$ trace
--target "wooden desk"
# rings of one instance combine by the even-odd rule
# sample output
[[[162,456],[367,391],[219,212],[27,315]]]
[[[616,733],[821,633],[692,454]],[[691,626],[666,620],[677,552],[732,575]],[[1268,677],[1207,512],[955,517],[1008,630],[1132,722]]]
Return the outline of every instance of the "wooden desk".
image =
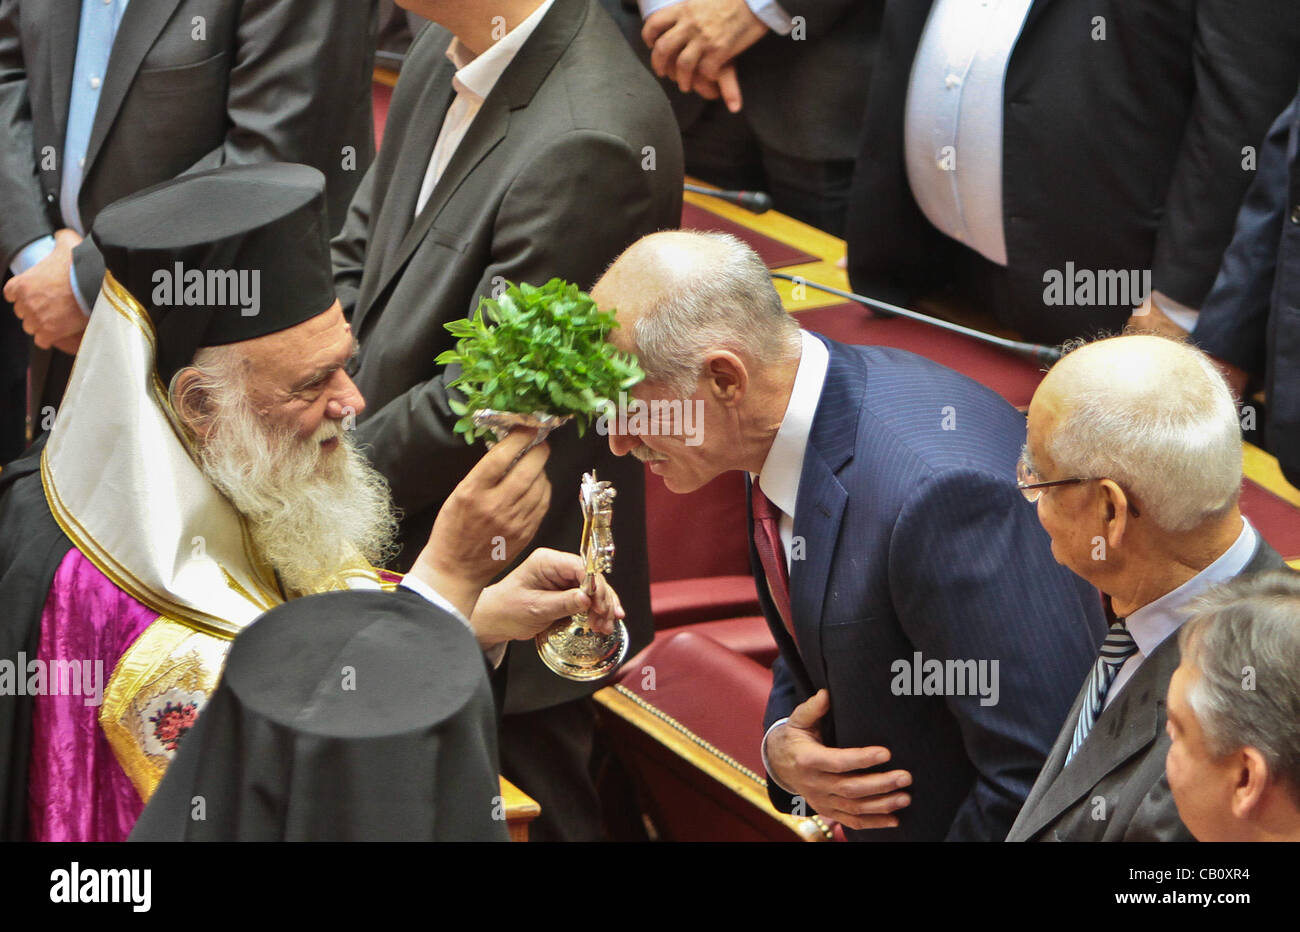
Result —
[[[503,777],[500,777],[502,800],[505,807],[507,825],[511,842],[527,842],[530,823],[540,815],[541,809],[538,803]]]

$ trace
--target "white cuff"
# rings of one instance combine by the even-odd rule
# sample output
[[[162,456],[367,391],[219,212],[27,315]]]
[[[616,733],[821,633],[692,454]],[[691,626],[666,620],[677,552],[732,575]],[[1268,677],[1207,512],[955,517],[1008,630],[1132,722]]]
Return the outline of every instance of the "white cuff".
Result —
[[[752,13],[771,30],[780,35],[787,35],[793,30],[793,19],[781,6],[776,0],[745,0]]]
[[[683,0],[637,0],[643,20],[660,10],[678,3],[683,2]]]
[[[771,725],[764,734],[761,744],[760,751],[764,767],[767,774],[774,784],[788,794],[793,796],[798,794],[782,785],[774,777],[768,758],[766,750],[766,743],[773,730],[789,721],[788,716],[778,720]]]
[[[16,276],[22,274],[50,255],[55,250],[56,242],[52,235],[46,235],[29,243],[15,255],[10,265],[11,273]]]
[[[1184,330],[1189,332],[1195,327],[1199,314],[1198,310],[1187,306],[1154,289],[1151,293],[1152,303],[1168,318]]]

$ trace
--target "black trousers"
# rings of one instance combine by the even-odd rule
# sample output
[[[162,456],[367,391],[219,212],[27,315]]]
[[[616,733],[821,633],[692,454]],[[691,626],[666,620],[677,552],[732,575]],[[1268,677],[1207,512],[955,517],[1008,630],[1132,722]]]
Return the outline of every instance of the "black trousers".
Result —
[[[541,816],[530,825],[530,841],[599,841],[605,838],[601,809],[592,770],[596,736],[596,713],[593,699],[586,698],[548,708],[502,717],[499,731],[502,774],[540,804]]]

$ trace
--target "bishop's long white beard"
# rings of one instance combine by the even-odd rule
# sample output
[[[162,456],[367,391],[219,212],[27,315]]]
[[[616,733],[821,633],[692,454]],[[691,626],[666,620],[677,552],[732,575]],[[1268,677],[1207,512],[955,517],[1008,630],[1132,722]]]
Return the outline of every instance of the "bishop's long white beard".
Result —
[[[397,525],[387,483],[354,446],[339,422],[326,420],[309,440],[263,425],[241,396],[220,404],[210,437],[199,452],[204,473],[246,518],[256,547],[277,571],[287,592],[300,595],[342,587],[346,571],[380,565],[392,555]],[[338,436],[339,446],[328,453],[321,448],[321,441]]]

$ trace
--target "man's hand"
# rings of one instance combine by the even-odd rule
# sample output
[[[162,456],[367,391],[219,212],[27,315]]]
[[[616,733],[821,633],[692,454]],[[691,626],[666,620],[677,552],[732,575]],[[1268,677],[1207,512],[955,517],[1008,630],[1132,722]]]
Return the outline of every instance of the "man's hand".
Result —
[[[824,689],[794,709],[787,723],[774,729],[767,738],[766,751],[772,775],[780,785],[803,798],[817,813],[855,829],[889,828],[898,826],[898,819],[892,813],[910,804],[910,795],[896,791],[911,784],[911,774],[902,770],[868,774],[859,772],[890,760],[890,752],[884,747],[830,748],[822,744],[819,721],[830,709],[829,693]]]
[[[33,336],[36,345],[43,350],[55,346],[64,351],[74,353],[88,322],[73,293],[70,281],[72,250],[83,238],[70,228],[55,232],[55,249],[44,259],[22,274],[12,278],[4,287],[4,297],[13,304],[15,314],[21,320],[24,331]]]
[[[735,113],[742,109],[743,100],[734,66],[729,64],[723,68],[717,81],[711,81],[697,71],[694,80],[693,89],[696,94],[708,100],[722,99],[730,112]]]
[[[535,551],[503,580],[483,590],[470,618],[470,623],[484,651],[508,640],[527,640],[542,632],[556,621],[577,613],[586,612],[590,626],[604,634],[613,634],[615,619],[622,619],[625,614],[617,595],[602,576],[596,576],[595,597],[589,596],[582,589],[586,577],[584,561],[576,555],[543,548]]]
[[[1139,332],[1152,333],[1179,340],[1185,340],[1188,332],[1167,316],[1148,294],[1143,302],[1132,314],[1125,326],[1125,332]]]
[[[684,94],[696,89],[696,77],[700,74],[720,88],[722,97],[734,111],[740,109],[738,85],[733,93],[722,85],[724,69],[742,52],[749,48],[768,32],[767,26],[753,14],[744,0],[685,0],[656,12],[646,19],[642,32],[643,41],[652,49],[651,64],[656,74],[674,80]],[[734,83],[734,72],[726,81]]]
[[[429,539],[411,570],[469,617],[481,590],[520,554],[536,532],[549,507],[551,488],[543,469],[550,452],[545,443],[523,452],[536,434],[530,430],[516,430],[488,451],[453,491],[440,510]]]

